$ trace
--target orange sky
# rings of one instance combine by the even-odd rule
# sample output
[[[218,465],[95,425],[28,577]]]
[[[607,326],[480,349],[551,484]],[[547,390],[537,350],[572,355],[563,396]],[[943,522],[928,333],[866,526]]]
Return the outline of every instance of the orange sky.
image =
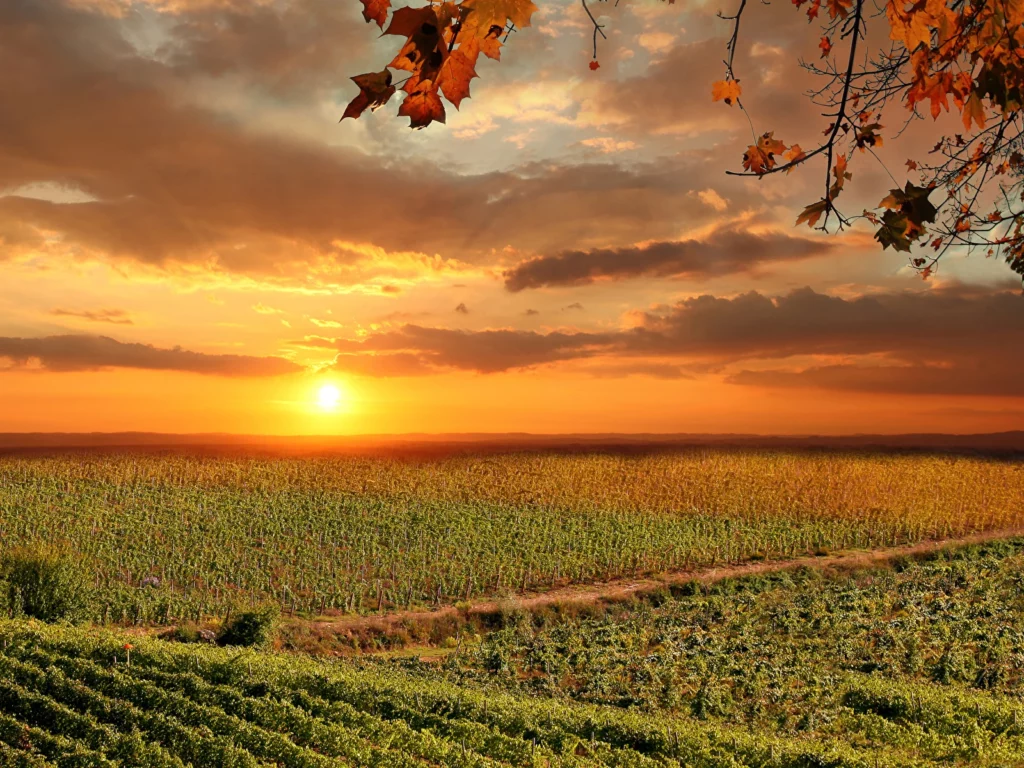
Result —
[[[999,262],[952,253],[927,283],[910,271],[904,255],[880,251],[865,229],[834,238],[791,225],[798,210],[816,198],[820,169],[757,182],[724,175],[737,167],[751,131],[740,112],[710,101],[710,82],[720,77],[725,31],[715,3],[599,4],[610,34],[591,73],[586,20],[577,2],[541,2],[532,27],[515,33],[499,62],[484,61],[462,110],[448,109],[448,123],[413,132],[389,108],[337,123],[355,89],[347,76],[378,69],[393,45],[363,23],[357,0],[8,0],[0,5],[0,101],[7,106],[0,130],[0,431],[220,431],[285,434],[475,431],[585,431],[821,433],[1024,429],[1024,306],[1019,281]],[[796,59],[817,52],[805,21],[787,5],[754,6],[738,62],[747,107],[759,129],[811,147],[826,122],[801,95],[808,82]],[[847,195],[852,210],[874,205],[890,183],[880,162],[856,157]],[[932,140],[937,127],[921,124],[884,148],[880,159],[894,169]],[[316,392],[328,382],[344,393],[338,409],[319,408]]]

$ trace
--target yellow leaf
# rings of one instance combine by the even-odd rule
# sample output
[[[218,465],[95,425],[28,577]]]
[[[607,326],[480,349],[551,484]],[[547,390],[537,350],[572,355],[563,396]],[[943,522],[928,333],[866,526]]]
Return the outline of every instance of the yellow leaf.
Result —
[[[464,14],[464,27],[461,34],[470,33],[478,37],[485,37],[492,26],[506,27],[507,22],[512,22],[517,28],[530,27],[530,20],[537,7],[531,0],[465,0],[460,4]]]
[[[713,101],[725,101],[726,104],[731,105],[737,102],[741,94],[741,87],[738,81],[729,79],[715,82],[712,87],[712,95]]]

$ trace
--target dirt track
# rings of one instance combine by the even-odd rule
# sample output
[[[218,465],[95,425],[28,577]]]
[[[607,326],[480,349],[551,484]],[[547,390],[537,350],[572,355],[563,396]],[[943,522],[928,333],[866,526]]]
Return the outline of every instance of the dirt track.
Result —
[[[890,561],[901,556],[927,553],[946,547],[974,544],[1024,535],[1024,527],[1006,530],[990,531],[957,538],[924,541],[912,545],[871,550],[856,550],[823,556],[810,555],[792,559],[757,561],[719,567],[671,572],[648,578],[563,586],[544,592],[530,592],[472,603],[463,612],[470,614],[487,614],[503,609],[533,611],[555,603],[568,604],[582,604],[604,601],[614,602],[624,600],[638,593],[652,592],[658,588],[694,580],[710,583],[733,577],[780,571],[802,566],[851,568]],[[318,635],[365,631],[386,632],[391,628],[398,628],[407,623],[428,623],[449,617],[456,618],[461,610],[449,605],[433,610],[399,611],[377,616],[349,616],[313,619],[291,619],[286,623],[314,625]]]

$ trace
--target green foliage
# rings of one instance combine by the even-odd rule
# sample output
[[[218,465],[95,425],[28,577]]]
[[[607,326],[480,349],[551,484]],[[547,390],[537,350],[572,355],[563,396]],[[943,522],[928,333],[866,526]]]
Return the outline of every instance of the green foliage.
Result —
[[[0,562],[7,595],[9,609],[12,615],[23,615],[49,622],[65,620],[75,622],[84,618],[89,608],[89,598],[91,587],[91,576],[79,559],[69,554],[45,549],[17,549],[5,555]]]
[[[801,454],[702,450],[652,456],[524,454],[455,457],[423,462],[381,458],[279,459],[101,455],[89,458],[0,459],[0,527],[10,545],[59,544],[95,563],[98,591],[92,618],[104,623],[175,625],[225,613],[229,606],[277,602],[286,613],[365,613],[446,604],[515,592],[741,562],[755,556],[771,560],[853,548],[881,547],[1024,525],[1024,476],[1011,462],[922,455]]]
[[[255,647],[267,647],[271,645],[276,637],[280,618],[280,609],[274,605],[267,605],[254,610],[240,612],[227,623],[218,637],[218,644],[225,645]]]

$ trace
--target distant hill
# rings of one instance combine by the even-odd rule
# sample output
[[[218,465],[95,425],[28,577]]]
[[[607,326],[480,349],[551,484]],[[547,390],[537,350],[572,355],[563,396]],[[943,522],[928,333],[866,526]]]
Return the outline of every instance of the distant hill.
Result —
[[[96,433],[0,433],[0,451],[7,453],[47,453],[57,450],[87,450],[136,449],[147,453],[164,450],[174,452],[322,454],[370,451],[423,453],[516,450],[622,450],[628,452],[709,446],[742,448],[941,451],[1010,454],[1024,454],[1024,430],[994,433],[970,434],[918,433],[909,434],[815,435],[706,434],[702,433],[574,433],[570,434],[472,433],[329,436],[279,436],[212,433],[202,434],[171,434],[140,432]]]

